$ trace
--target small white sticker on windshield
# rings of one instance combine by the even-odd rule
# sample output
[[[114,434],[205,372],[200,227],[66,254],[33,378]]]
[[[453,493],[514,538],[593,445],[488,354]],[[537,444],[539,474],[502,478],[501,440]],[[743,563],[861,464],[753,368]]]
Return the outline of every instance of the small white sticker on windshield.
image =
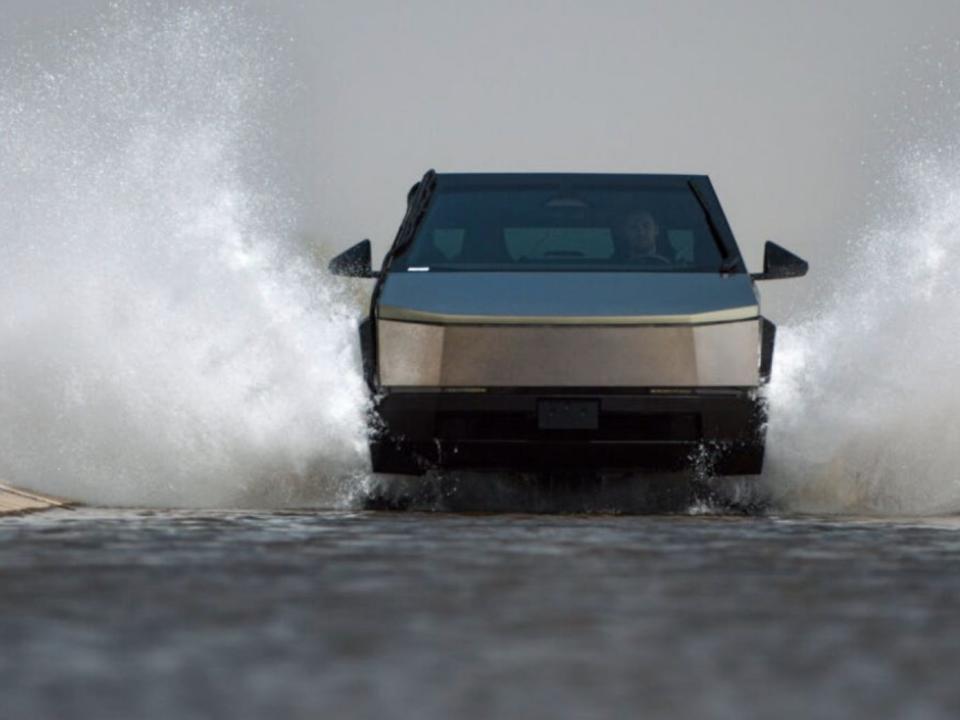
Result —
[[[429,272],[430,268],[427,266],[420,266],[416,267],[408,267],[408,272]]]

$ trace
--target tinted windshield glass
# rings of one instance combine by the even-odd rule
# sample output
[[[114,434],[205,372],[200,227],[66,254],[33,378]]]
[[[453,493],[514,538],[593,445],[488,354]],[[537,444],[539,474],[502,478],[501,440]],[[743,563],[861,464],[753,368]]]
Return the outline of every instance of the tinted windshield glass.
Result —
[[[673,272],[718,272],[723,258],[695,194],[687,187],[653,188],[609,188],[569,189],[525,187],[504,189],[462,188],[439,190],[417,234],[410,246],[395,261],[392,270],[637,270]]]

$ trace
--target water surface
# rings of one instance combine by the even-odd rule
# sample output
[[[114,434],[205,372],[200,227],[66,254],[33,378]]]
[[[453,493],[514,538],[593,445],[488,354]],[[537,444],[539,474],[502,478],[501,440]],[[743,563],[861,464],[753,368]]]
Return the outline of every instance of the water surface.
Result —
[[[125,718],[506,717],[955,717],[960,708],[958,623],[960,523],[957,518],[868,521],[847,518],[471,514],[356,512],[147,511],[82,509],[0,520],[0,702],[3,718]]]

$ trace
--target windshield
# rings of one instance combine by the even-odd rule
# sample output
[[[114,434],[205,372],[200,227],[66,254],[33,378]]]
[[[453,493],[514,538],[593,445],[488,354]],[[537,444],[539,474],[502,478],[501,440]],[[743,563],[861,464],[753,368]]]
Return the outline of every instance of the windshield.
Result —
[[[672,272],[718,272],[723,259],[700,203],[689,187],[591,187],[586,189],[526,186],[513,188],[465,187],[438,191],[425,218],[411,244],[395,260],[391,270],[425,271],[504,270],[546,271],[596,270],[633,270]]]

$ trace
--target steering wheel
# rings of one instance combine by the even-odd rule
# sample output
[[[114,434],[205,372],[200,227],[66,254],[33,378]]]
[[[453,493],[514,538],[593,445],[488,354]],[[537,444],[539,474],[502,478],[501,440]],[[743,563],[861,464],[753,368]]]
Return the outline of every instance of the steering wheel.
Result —
[[[650,255],[645,255],[632,258],[629,260],[635,263],[659,265],[672,265],[670,260],[660,255],[652,254]]]

